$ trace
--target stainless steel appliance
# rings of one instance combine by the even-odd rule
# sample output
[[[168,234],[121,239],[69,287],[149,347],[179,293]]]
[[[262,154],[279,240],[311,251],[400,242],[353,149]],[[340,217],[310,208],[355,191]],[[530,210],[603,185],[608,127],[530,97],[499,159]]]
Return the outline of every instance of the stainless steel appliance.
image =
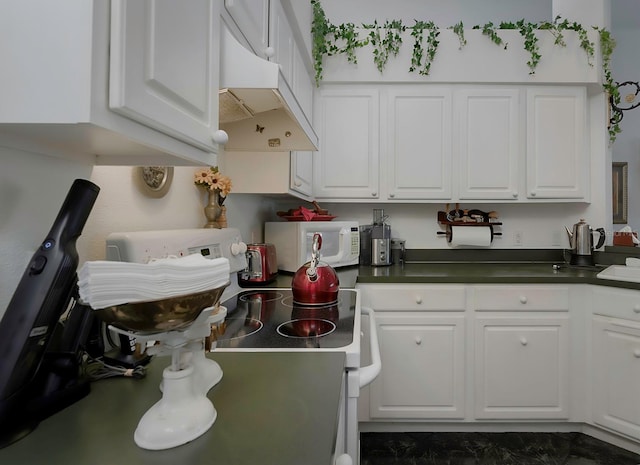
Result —
[[[599,228],[594,231],[584,219],[580,219],[579,223],[574,224],[572,230],[565,228],[569,237],[570,245],[570,251],[571,255],[570,262],[571,265],[587,266],[592,266],[595,264],[593,255],[593,251],[603,246],[606,236],[604,228]],[[594,232],[599,232],[599,238],[595,247],[593,236]]]
[[[266,243],[260,243],[258,244],[247,244],[246,259],[247,257],[247,268],[238,272],[238,279],[241,286],[247,287],[271,283],[277,276],[278,272],[276,247],[272,244]]]
[[[231,264],[230,286],[226,288],[221,300],[226,313],[225,322],[214,327],[213,335],[217,338],[212,344],[213,351],[292,352],[335,351],[346,354],[341,395],[341,407],[335,441],[335,461],[346,460],[346,454],[353,463],[358,463],[359,440],[357,410],[357,403],[361,387],[370,383],[379,373],[381,366],[374,314],[372,310],[361,307],[359,290],[353,289],[340,289],[337,301],[329,305],[294,305],[292,289],[288,288],[266,288],[243,289],[238,285],[237,272],[247,267],[239,231],[230,228],[221,230],[209,229],[143,232],[120,235],[107,242],[113,254],[144,259],[154,254],[161,256],[198,253],[229,257]],[[363,314],[369,315],[368,327],[372,364],[366,367],[360,367],[361,355],[361,318]],[[358,235],[358,226],[354,223],[354,232]]]
[[[392,264],[391,249],[391,229],[390,225],[386,223],[388,216],[384,214],[384,209],[374,209],[373,214],[373,223],[371,231],[371,245],[372,249],[371,256],[371,265],[376,266],[386,266]]]
[[[322,238],[322,260],[333,268],[358,264],[360,245],[359,224],[355,221],[281,221],[265,223],[265,242],[274,244],[278,252],[278,266],[280,270],[294,272],[306,262],[310,261],[312,252],[314,234],[319,233]]]

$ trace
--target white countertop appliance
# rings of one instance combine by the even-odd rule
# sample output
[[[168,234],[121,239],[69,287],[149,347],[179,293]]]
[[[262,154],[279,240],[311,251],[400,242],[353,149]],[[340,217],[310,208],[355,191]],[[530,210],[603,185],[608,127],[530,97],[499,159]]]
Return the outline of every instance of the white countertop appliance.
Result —
[[[208,229],[120,233],[109,236],[107,243],[108,256],[113,259],[141,260],[172,255],[180,256],[191,253],[201,253],[206,256],[223,256],[229,258],[231,265],[230,284],[221,298],[221,304],[226,311],[225,321],[214,327],[213,351],[290,352],[338,351],[345,353],[345,360],[338,427],[336,431],[334,463],[359,463],[359,440],[357,406],[360,388],[370,383],[379,373],[381,366],[374,314],[370,309],[361,308],[359,291],[355,289],[340,289],[338,301],[328,305],[301,306],[294,303],[291,288],[240,288],[237,283],[237,271],[246,268],[245,246],[237,229]],[[361,314],[368,314],[372,365],[360,368]],[[355,228],[354,233],[358,236],[358,223],[343,224],[337,229],[334,221],[330,231]]]
[[[286,271],[294,272],[311,259],[314,234],[319,233],[322,238],[322,261],[334,268],[359,264],[360,243],[359,226],[357,221],[281,221],[265,223],[265,241],[275,245],[278,255],[278,269]]]

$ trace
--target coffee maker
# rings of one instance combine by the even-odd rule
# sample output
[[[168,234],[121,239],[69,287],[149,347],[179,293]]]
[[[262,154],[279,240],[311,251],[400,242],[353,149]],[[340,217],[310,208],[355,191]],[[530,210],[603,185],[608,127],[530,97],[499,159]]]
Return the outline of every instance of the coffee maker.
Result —
[[[371,229],[371,265],[376,266],[384,266],[391,265],[392,261],[391,252],[391,226],[386,221],[388,218],[383,209],[373,209],[373,223]]]

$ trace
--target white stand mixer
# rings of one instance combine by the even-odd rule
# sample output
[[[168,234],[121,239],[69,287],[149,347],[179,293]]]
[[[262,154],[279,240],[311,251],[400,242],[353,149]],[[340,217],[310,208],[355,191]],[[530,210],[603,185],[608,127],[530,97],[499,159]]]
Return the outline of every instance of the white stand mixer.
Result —
[[[139,447],[151,450],[161,450],[176,447],[191,441],[205,433],[215,422],[217,413],[212,403],[207,397],[208,391],[222,379],[222,371],[219,365],[205,356],[204,340],[211,332],[211,326],[224,320],[227,312],[224,306],[205,308],[191,325],[184,329],[150,334],[140,334],[119,329],[113,326],[108,327],[115,332],[132,336],[139,342],[156,341],[160,343],[147,349],[148,355],[171,355],[171,365],[164,369],[161,386],[162,398],[145,413],[139,422],[134,434],[134,440]]]

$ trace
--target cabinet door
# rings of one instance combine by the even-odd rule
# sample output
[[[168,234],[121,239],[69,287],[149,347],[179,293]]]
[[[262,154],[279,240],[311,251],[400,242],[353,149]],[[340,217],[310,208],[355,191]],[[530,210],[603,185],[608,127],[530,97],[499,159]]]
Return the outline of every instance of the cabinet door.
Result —
[[[220,19],[219,2],[215,0],[193,0],[186,9],[181,2],[141,0],[112,0],[109,102],[111,109],[128,117],[191,144],[203,150],[214,151],[218,148],[212,140],[212,132],[218,128],[218,119],[219,23]]]
[[[470,89],[456,93],[455,127],[454,144],[459,163],[459,188],[458,197],[462,199],[516,200],[518,196],[518,161],[523,151],[519,146],[521,126],[519,90],[513,89]]]
[[[640,323],[598,316],[594,316],[592,329],[593,371],[592,383],[593,387],[593,421],[598,424],[634,438],[640,439],[640,404],[637,399],[640,391]]]
[[[476,319],[475,328],[475,418],[481,419],[565,419],[569,417],[568,405],[569,371],[568,316],[536,318],[515,316],[511,318],[484,316]]]
[[[279,64],[282,72],[288,83],[292,83],[293,73],[293,65],[295,46],[294,35],[285,13],[279,0],[272,0],[270,7],[269,40],[269,45],[273,53],[269,60]]]
[[[450,199],[452,191],[451,186],[451,161],[452,157],[451,144],[451,93],[448,88],[433,86],[398,88],[389,91],[387,119],[388,135],[388,199]]]
[[[291,153],[291,173],[290,188],[294,191],[298,192],[309,197],[313,196],[313,152],[307,151],[295,151]]]
[[[527,197],[531,199],[567,199],[588,200],[589,165],[590,161],[587,139],[586,92],[585,88],[541,86],[527,89],[527,147],[526,152],[527,166]]]
[[[321,144],[320,150],[314,157],[314,192],[318,198],[377,199],[379,195],[379,94],[377,89],[365,87],[333,86],[319,89],[318,98],[314,103],[314,120]]]
[[[461,419],[465,417],[464,398],[464,346],[464,315],[447,316],[391,312],[377,312],[376,316],[382,363],[381,374],[370,384],[370,418],[443,419]]]
[[[267,58],[266,53],[268,45],[269,0],[224,0],[225,9],[226,9],[253,50],[255,54],[263,58]]]

